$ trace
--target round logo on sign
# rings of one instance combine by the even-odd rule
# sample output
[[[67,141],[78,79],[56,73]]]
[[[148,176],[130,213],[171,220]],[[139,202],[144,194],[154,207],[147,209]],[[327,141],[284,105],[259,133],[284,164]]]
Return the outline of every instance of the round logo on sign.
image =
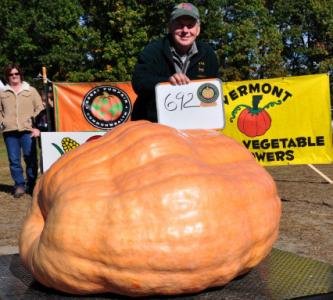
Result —
[[[85,96],[82,103],[82,111],[87,121],[93,126],[97,128],[106,130],[111,129],[115,127],[128,120],[131,112],[132,108],[131,102],[129,96],[122,90],[116,87],[112,86],[99,86],[90,90]]]
[[[219,92],[217,87],[213,84],[209,83],[206,83],[199,86],[197,93],[198,98],[201,102],[206,103],[214,103],[217,99],[219,95]]]

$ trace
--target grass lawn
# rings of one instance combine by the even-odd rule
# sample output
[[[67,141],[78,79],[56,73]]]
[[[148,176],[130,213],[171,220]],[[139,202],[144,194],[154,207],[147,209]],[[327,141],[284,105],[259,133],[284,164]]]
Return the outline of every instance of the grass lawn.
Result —
[[[9,166],[8,161],[6,148],[4,142],[2,135],[1,134],[0,141],[0,184],[3,185],[13,185],[12,180],[10,176],[9,170]]]

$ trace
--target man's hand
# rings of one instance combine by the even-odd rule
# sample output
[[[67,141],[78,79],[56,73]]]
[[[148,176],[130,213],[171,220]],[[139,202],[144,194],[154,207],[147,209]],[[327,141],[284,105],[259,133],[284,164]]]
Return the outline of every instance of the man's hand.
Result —
[[[169,78],[169,82],[174,85],[181,85],[190,83],[190,80],[185,74],[181,73],[175,73]]]

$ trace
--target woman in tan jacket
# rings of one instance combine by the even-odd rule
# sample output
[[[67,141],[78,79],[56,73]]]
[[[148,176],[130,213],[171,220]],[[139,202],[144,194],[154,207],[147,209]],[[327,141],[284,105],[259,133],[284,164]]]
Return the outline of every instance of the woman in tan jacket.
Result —
[[[14,197],[18,198],[22,196],[25,192],[32,193],[37,177],[38,166],[37,162],[36,139],[40,133],[38,129],[34,127],[34,119],[43,108],[42,101],[40,96],[36,89],[23,80],[23,74],[19,65],[15,64],[10,64],[5,69],[5,78],[8,83],[0,93],[0,123],[3,133],[4,140],[6,145],[11,175],[14,182]],[[23,156],[26,166],[26,179],[25,181],[21,160],[21,152],[23,152]]]

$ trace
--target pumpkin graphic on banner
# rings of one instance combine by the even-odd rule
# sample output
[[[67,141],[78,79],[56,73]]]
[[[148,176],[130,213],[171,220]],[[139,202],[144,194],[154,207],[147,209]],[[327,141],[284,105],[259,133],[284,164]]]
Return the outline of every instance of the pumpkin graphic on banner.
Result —
[[[281,104],[282,103],[281,99],[276,102],[271,102],[266,105],[262,108],[259,107],[259,103],[262,99],[263,95],[256,95],[252,97],[252,107],[248,105],[242,104],[235,107],[231,114],[230,122],[232,123],[236,116],[239,111],[244,108],[239,115],[237,121],[237,126],[240,132],[241,132],[247,136],[250,137],[262,136],[270,129],[272,120],[270,116],[266,110],[270,107]]]
[[[119,118],[122,112],[123,108],[122,104],[119,98],[115,95],[111,95],[104,91],[103,95],[96,97],[93,101],[91,107],[91,112],[95,117],[100,119],[104,121],[114,121]]]

